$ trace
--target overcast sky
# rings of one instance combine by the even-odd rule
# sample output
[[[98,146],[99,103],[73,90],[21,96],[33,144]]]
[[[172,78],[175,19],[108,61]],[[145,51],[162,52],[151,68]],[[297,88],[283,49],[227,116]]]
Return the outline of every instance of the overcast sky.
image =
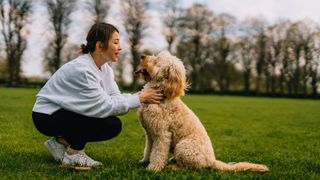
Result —
[[[305,18],[309,18],[314,20],[320,24],[320,0],[180,0],[183,2],[183,6],[187,7],[196,2],[205,5],[214,11],[215,14],[226,13],[234,15],[239,21],[247,17],[262,15],[271,23],[275,22],[282,19],[288,19],[293,21],[302,20]],[[48,17],[46,13],[46,9],[37,3],[30,28],[30,35],[28,41],[28,48],[24,54],[23,67],[24,75],[29,76],[44,76],[42,63],[43,49],[47,44],[47,40],[50,36],[50,33],[47,28],[48,26]],[[77,44],[85,43],[86,32],[88,29],[87,25],[90,20],[85,11],[81,10],[77,10],[72,16],[73,23],[70,29],[70,33],[69,42]],[[151,33],[149,39],[155,39],[162,33],[159,27],[161,23],[159,19],[157,19],[157,12],[150,12],[154,17],[152,22],[153,30],[157,30]],[[163,37],[156,42],[146,39],[143,43],[147,44],[152,47],[158,50],[166,49],[166,44]],[[107,21],[114,24],[119,27],[116,23],[120,21],[119,17],[108,17]],[[151,6],[156,6],[160,0],[149,1],[155,4]],[[116,12],[118,8],[114,8],[110,11]],[[35,0],[33,1],[41,2],[41,0]],[[120,31],[124,31],[123,30],[120,26]]]

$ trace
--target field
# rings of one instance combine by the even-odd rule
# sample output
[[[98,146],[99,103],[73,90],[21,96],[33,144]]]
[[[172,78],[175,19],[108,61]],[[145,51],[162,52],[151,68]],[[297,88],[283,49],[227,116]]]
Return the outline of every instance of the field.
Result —
[[[147,172],[145,167],[137,163],[142,157],[144,145],[144,136],[143,131],[138,122],[135,110],[126,115],[121,117],[123,124],[123,130],[119,136],[109,141],[87,144],[86,152],[94,158],[104,163],[102,168],[89,171],[73,171],[60,169],[57,164],[44,149],[43,143],[47,138],[34,128],[31,117],[31,111],[38,89],[26,89],[0,88],[0,179],[314,179],[320,179],[320,100],[279,99],[202,95],[186,95],[183,100],[200,118],[211,138],[217,159],[227,162],[247,161],[266,164],[270,168],[269,172],[263,174],[248,172],[222,172],[208,169],[175,171],[167,170],[157,173]]]

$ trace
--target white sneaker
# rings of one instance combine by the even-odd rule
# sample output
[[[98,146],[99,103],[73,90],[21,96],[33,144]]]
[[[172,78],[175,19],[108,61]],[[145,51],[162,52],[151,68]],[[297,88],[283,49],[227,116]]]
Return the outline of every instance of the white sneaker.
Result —
[[[66,150],[65,146],[58,142],[55,137],[53,137],[51,138],[44,143],[44,145],[56,161],[61,162],[64,156],[64,154],[66,151]]]
[[[76,165],[83,166],[94,167],[101,166],[102,164],[101,162],[97,161],[94,160],[87,155],[84,151],[85,150],[80,150],[82,151],[78,151],[78,153],[71,155],[70,155],[66,152],[65,151],[64,156],[62,162],[63,165]]]

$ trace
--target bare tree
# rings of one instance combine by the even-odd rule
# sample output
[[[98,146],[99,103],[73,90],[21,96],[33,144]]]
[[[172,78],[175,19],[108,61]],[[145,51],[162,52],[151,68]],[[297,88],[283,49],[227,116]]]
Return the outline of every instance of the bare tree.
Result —
[[[6,75],[7,74],[6,69],[6,64],[4,63],[6,63],[4,59],[2,59],[1,55],[0,58],[0,83],[4,83],[7,78]]]
[[[49,44],[46,50],[46,60],[45,69],[51,73],[52,74],[57,70],[59,69],[63,61],[62,56],[63,49],[66,43],[67,37],[67,31],[68,27],[71,22],[69,18],[70,14],[71,14],[74,7],[75,0],[67,0],[69,1],[61,0],[46,0],[45,3],[47,9],[49,14],[52,30],[54,35],[53,39]]]
[[[256,55],[254,49],[254,44],[252,40],[250,40],[250,37],[246,36],[248,37],[242,37],[240,41],[238,44],[240,54],[239,55],[240,64],[242,65],[243,71],[243,80],[244,91],[247,96],[250,92],[250,90],[252,75],[253,64],[256,57],[255,58]]]
[[[266,78],[265,83],[266,92],[269,93],[273,96],[275,95],[276,91],[276,86],[277,74],[276,70],[278,66],[280,69],[280,65],[283,60],[284,54],[284,41],[287,29],[286,27],[287,23],[288,22],[283,22],[269,27],[267,31],[267,51],[265,63],[264,68],[264,73]],[[282,83],[281,81],[279,84]]]
[[[94,23],[101,22],[103,22],[107,16],[110,5],[109,5],[111,1],[109,0],[90,0],[88,1],[87,2],[87,9],[91,12],[94,17]]]
[[[292,58],[293,66],[292,78],[290,81],[291,85],[293,89],[293,92],[296,96],[300,92],[302,83],[301,80],[302,75],[301,58],[303,55],[303,48],[304,44],[303,39],[303,33],[301,28],[304,26],[302,22],[295,22],[294,24],[293,22],[287,32],[287,39],[289,42],[289,46],[292,51],[291,60]]]
[[[309,71],[309,75],[311,80],[311,84],[312,96],[314,97],[318,97],[318,84],[319,76],[318,78],[319,73],[320,63],[320,27],[318,26],[317,25],[316,30],[313,34],[313,40],[311,45],[312,49],[311,55],[312,57],[310,62]]]
[[[172,45],[176,41],[178,34],[177,30],[179,23],[179,19],[181,15],[181,11],[182,11],[181,7],[179,7],[179,1],[181,0],[167,0],[165,4],[165,11],[163,14],[164,30],[164,34],[168,44],[168,51],[173,52],[174,52]]]
[[[264,68],[265,82],[265,92],[267,93],[271,93],[272,96],[274,96],[276,92],[276,68],[278,63],[281,59],[280,60],[282,42],[280,41],[275,42],[275,40],[271,37],[269,37],[267,45],[267,51],[265,64]]]
[[[256,47],[256,38],[255,36],[257,32],[256,31],[253,27],[254,21],[253,19],[246,19],[239,24],[239,28],[240,40],[237,45],[238,48],[235,50],[239,51],[239,57],[238,55],[239,62],[242,67],[243,75],[243,81],[244,91],[245,95],[250,93],[250,89],[253,84],[252,85],[253,80],[253,76],[254,66],[256,62],[257,58]]]
[[[204,70],[208,70],[208,68],[203,68],[207,65],[211,55],[210,51],[212,51],[211,43],[213,38],[211,34],[213,29],[213,21],[214,15],[212,11],[202,5],[198,4],[194,4],[194,5],[188,8],[183,11],[179,25],[179,38],[180,40],[177,47],[177,53],[180,58],[184,61],[189,71],[188,76],[191,81],[191,87],[193,91],[198,91],[202,88],[200,82],[200,77],[205,74]],[[202,78],[207,80],[207,84],[210,85],[210,80],[208,76]]]
[[[286,84],[288,84],[287,82],[289,74],[289,51],[288,46],[285,39],[283,47],[283,57],[281,62],[280,63],[280,74],[279,81],[280,95],[282,95],[282,97],[285,93],[285,88]],[[289,88],[288,91],[289,93]]]
[[[316,48],[318,49],[315,49],[315,55],[312,61],[311,60],[310,73],[311,81],[312,93],[313,97],[318,97],[318,78],[320,63],[320,48]]]
[[[267,37],[265,33],[267,26],[267,22],[264,17],[259,16],[257,17],[252,17],[245,19],[243,23],[246,27],[246,32],[253,40],[255,44],[254,48],[256,60],[255,61],[255,66],[256,80],[255,85],[256,85],[255,89],[258,95],[260,93],[260,89],[262,76],[265,65],[265,63],[267,52],[267,47],[266,49],[267,43]]]
[[[214,25],[216,30],[215,37],[216,40],[214,44],[214,71],[216,72],[217,76],[217,81],[221,92],[225,92],[229,90],[229,87],[231,79],[230,67],[233,66],[233,58],[229,58],[231,57],[231,52],[233,51],[232,47],[233,45],[231,41],[227,36],[227,33],[231,32],[231,28],[232,29],[235,22],[236,22],[236,18],[228,14],[223,13],[216,17]]]
[[[304,38],[302,44],[303,52],[303,58],[305,62],[303,66],[302,79],[302,91],[305,97],[308,93],[308,81],[309,81],[312,70],[312,66],[311,62],[313,58],[312,55],[313,50],[314,52],[314,47],[312,42],[313,36],[312,34],[305,34],[305,40]]]
[[[289,44],[287,40],[286,39],[286,35],[291,23],[290,21],[283,21],[269,27],[268,33],[269,39],[269,44],[268,51],[270,59],[266,61],[268,65],[266,69],[271,76],[271,82],[267,82],[269,83],[266,86],[267,92],[269,88],[268,87],[270,83],[271,85],[271,90],[272,94],[275,94],[275,91],[277,87],[275,80],[277,75],[276,73],[276,69],[278,68],[280,72],[279,78],[278,79],[279,81],[278,86],[279,84],[279,89],[280,95],[284,95],[285,91],[285,86],[286,82],[290,76],[291,69],[290,56],[290,52],[288,48]]]
[[[304,96],[306,96],[310,93],[308,93],[308,89],[309,83],[312,78],[312,72],[313,72],[312,68],[314,60],[313,54],[318,51],[316,51],[317,35],[318,31],[317,33],[318,24],[317,24],[313,21],[305,18],[303,22],[301,22],[303,26],[300,28],[302,33],[301,41],[302,45],[303,56],[304,64],[302,68],[302,91]]]
[[[124,52],[125,53],[121,53],[118,61],[116,62],[118,63],[112,63],[110,64],[111,66],[114,71],[115,75],[115,79],[116,81],[119,86],[119,88],[123,88],[125,85],[124,75],[125,73],[125,68],[127,61],[128,57],[127,59],[128,54]]]
[[[256,40],[257,38],[256,45],[256,50],[257,54],[256,67],[257,76],[256,87],[256,91],[258,95],[260,92],[261,78],[266,62],[265,64],[267,53],[267,37],[265,34],[266,24],[264,19],[257,19],[257,21],[255,21],[253,25],[256,26],[257,34]]]
[[[261,81],[263,71],[265,67],[265,64],[267,52],[267,37],[265,33],[267,27],[267,23],[264,17],[256,17],[247,20],[249,24],[251,24],[252,29],[255,31],[254,35],[253,35],[256,40],[255,50],[257,55],[256,56],[256,64],[255,69],[257,74],[256,83],[256,91],[259,95],[260,91]]]
[[[21,79],[21,62],[23,53],[25,50],[27,45],[26,42],[26,33],[25,27],[27,23],[27,19],[30,12],[31,14],[31,1],[27,0],[0,0],[0,18],[2,29],[1,27],[1,32],[4,40],[6,57],[7,63],[6,62],[7,68],[7,72],[9,73],[8,80],[8,86],[17,86]]]
[[[147,22],[148,18],[146,12],[148,5],[147,1],[143,0],[123,0],[122,3],[122,12],[124,20],[124,25],[129,41],[130,48],[132,59],[132,66],[133,70],[137,69],[138,66],[140,61],[140,52],[139,54],[141,44],[141,40],[142,40],[144,36],[144,32],[147,28]],[[133,90],[137,90],[138,86],[137,82],[138,78],[139,77],[133,76],[132,86]]]

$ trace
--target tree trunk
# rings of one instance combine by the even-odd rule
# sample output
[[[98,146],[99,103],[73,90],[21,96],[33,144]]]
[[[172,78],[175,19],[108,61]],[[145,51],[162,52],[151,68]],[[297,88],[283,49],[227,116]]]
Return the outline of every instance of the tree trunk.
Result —
[[[250,71],[245,71],[243,76],[244,80],[244,93],[247,95],[249,95],[250,91]]]
[[[318,92],[316,91],[318,91],[318,87],[317,76],[318,72],[317,69],[319,67],[317,67],[311,72],[311,76],[312,80],[311,79],[312,93],[313,97],[317,97],[318,96]]]
[[[140,60],[139,54],[136,49],[134,45],[131,49],[132,58],[133,62],[133,73],[138,68]],[[131,85],[133,90],[136,91],[138,90],[138,77],[133,75],[133,78],[132,85]]]

